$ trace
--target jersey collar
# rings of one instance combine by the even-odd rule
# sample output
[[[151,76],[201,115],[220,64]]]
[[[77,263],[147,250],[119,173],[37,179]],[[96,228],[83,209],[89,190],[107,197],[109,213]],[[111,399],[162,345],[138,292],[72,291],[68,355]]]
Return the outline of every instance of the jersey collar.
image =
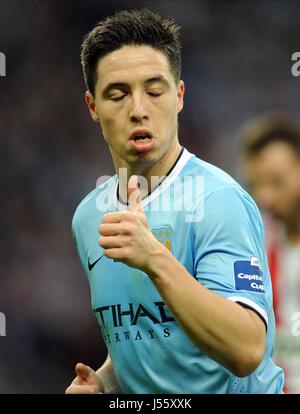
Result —
[[[150,203],[166,190],[176,179],[185,165],[188,161],[193,155],[186,148],[182,147],[182,150],[179,156],[169,171],[165,179],[147,196],[142,199],[142,203],[143,207]],[[128,206],[120,201],[118,198],[118,188],[119,182],[117,177],[116,181],[116,185],[114,193],[114,198],[113,203],[116,210],[125,210]]]

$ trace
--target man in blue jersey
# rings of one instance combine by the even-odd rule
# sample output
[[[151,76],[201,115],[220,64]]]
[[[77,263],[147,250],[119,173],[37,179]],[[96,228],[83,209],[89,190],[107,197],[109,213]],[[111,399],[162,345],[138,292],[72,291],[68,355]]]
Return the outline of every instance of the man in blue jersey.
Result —
[[[67,389],[66,393],[282,393],[284,373],[271,361],[275,334],[271,284],[264,247],[264,231],[257,207],[249,195],[226,173],[189,153],[178,141],[178,114],[183,108],[184,84],[181,78],[181,58],[178,25],[148,10],[120,11],[99,23],[85,38],[82,49],[82,64],[87,87],[86,100],[92,119],[100,125],[114,163],[116,175],[96,188],[81,202],[74,215],[72,228],[81,262],[89,280],[93,308],[108,350],[107,361],[96,371],[81,363],[76,365],[77,376]]]

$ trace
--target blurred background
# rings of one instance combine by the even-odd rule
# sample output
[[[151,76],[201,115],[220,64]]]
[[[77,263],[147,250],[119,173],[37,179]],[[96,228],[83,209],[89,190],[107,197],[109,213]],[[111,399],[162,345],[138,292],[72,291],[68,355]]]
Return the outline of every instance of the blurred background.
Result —
[[[74,376],[74,364],[81,361],[97,369],[105,357],[105,348],[97,323],[90,306],[90,293],[86,277],[80,265],[71,236],[71,220],[76,207],[84,196],[93,189],[99,176],[114,174],[109,152],[103,141],[99,127],[92,122],[84,101],[85,90],[79,57],[82,38],[99,20],[119,9],[145,6],[175,19],[182,27],[183,59],[183,78],[186,84],[185,108],[180,116],[180,139],[182,144],[199,157],[220,167],[242,182],[239,166],[239,138],[237,132],[246,120],[271,110],[286,110],[298,116],[300,108],[300,79],[291,75],[291,55],[300,49],[300,4],[296,1],[179,1],[171,0],[139,1],[93,1],[0,1],[0,51],[5,53],[7,61],[6,77],[0,77],[0,180],[1,202],[0,231],[0,311],[6,315],[6,336],[0,337],[0,393],[63,393]]]

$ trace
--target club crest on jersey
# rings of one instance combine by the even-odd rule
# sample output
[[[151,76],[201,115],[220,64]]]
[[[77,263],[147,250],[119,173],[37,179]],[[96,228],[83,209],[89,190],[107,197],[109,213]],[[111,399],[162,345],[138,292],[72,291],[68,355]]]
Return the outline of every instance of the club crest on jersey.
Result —
[[[263,274],[259,264],[259,260],[255,257],[251,257],[250,260],[242,260],[234,262],[235,286],[237,290],[245,290],[262,293],[264,292],[263,278]]]
[[[173,231],[170,225],[166,225],[164,226],[156,227],[151,229],[152,232],[157,239],[171,252],[172,252],[172,243]]]

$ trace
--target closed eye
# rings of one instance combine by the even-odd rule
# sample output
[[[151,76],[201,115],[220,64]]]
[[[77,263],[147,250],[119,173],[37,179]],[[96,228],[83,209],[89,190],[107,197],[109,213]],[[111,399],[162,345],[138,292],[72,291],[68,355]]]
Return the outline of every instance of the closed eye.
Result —
[[[127,94],[122,94],[124,95],[117,96],[113,96],[109,98],[110,100],[115,101],[119,101],[123,99],[126,95]]]
[[[161,96],[162,94],[162,92],[148,92],[148,95],[155,97]]]

